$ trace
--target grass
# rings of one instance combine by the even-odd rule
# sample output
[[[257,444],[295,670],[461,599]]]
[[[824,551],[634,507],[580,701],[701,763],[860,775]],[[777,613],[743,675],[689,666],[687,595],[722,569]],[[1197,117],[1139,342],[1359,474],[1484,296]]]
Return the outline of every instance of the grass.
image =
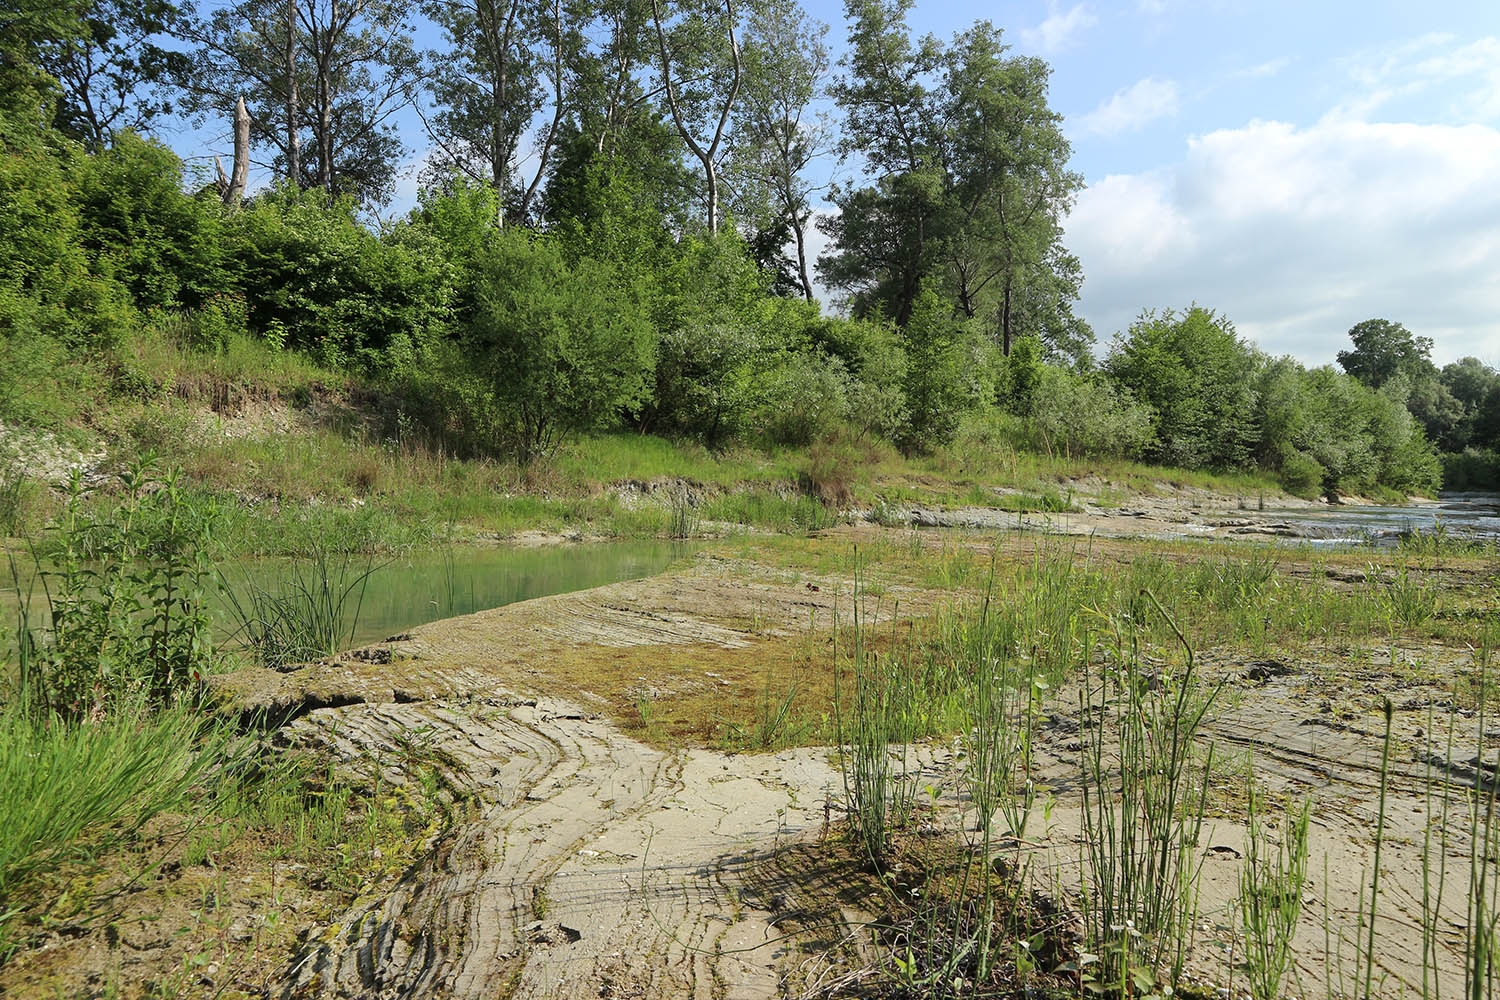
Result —
[[[160,814],[190,811],[205,785],[230,757],[230,733],[224,727],[205,722],[196,710],[182,707],[154,713],[141,705],[126,705],[96,721],[69,723],[58,717],[39,718],[13,703],[0,710],[0,963],[15,942],[14,926],[37,900],[33,890],[38,877],[61,867],[98,864]]]
[[[267,584],[246,578],[242,599],[233,587],[225,587],[228,609],[237,626],[236,635],[253,653],[260,664],[275,669],[332,655],[353,645],[368,581],[376,568],[367,556],[361,561],[349,550],[341,551],[320,543],[308,557],[294,562],[282,578]]]

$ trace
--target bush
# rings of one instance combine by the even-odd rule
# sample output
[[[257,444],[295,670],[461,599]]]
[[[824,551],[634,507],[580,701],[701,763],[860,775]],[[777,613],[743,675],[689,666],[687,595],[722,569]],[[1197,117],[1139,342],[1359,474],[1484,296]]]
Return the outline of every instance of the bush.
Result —
[[[1500,490],[1500,451],[1493,448],[1481,449],[1470,447],[1461,452],[1444,454],[1442,458],[1443,476],[1443,487],[1453,490]]]
[[[720,447],[745,429],[762,397],[763,386],[760,379],[766,354],[759,330],[752,326],[728,323],[694,323],[661,332],[656,352],[655,383],[652,401],[643,415],[644,429],[691,438],[711,447]]]
[[[1145,311],[1125,336],[1117,336],[1105,364],[1109,377],[1152,410],[1154,438],[1146,450],[1149,458],[1164,464],[1189,468],[1244,468],[1255,444],[1253,377],[1256,360],[1251,348],[1239,338],[1228,319],[1195,305],[1183,313]]]
[[[852,501],[854,487],[868,480],[868,469],[878,463],[881,457],[879,448],[867,439],[856,436],[844,428],[832,427],[809,445],[806,469],[806,484],[828,506],[835,509],[846,506]]]
[[[558,247],[548,238],[511,230],[502,236],[484,263],[473,319],[464,338],[476,368],[492,391],[504,448],[524,462],[547,455],[567,435],[600,429],[617,420],[621,411],[638,406],[645,396],[652,357],[652,330],[631,289],[610,266],[584,257],[570,267]]]
[[[1092,455],[1134,458],[1145,452],[1153,441],[1151,411],[1124,391],[1096,376],[1076,375],[1056,366],[1038,364],[1029,392],[1030,407],[1023,413],[1027,420],[1029,443],[1033,449],[1076,456]]]
[[[380,239],[359,223],[352,200],[327,198],[321,191],[292,192],[280,189],[260,196],[230,220],[227,237],[226,260],[244,297],[249,326],[269,339],[283,340],[285,346],[308,350],[330,367],[356,367],[385,374],[393,373],[392,358],[410,357],[412,345],[431,335],[447,333],[453,289],[449,270],[434,241],[400,228],[388,239]]]
[[[134,311],[125,288],[108,276],[95,272],[81,242],[81,225],[73,176],[84,167],[82,154],[64,146],[50,153],[30,156],[0,152],[0,338],[23,341],[45,336],[71,347],[107,347],[134,323]]]
[[[807,445],[819,436],[829,433],[835,425],[847,416],[849,409],[850,380],[841,362],[817,353],[790,355],[766,375],[759,396],[759,410],[756,421],[761,434],[772,442],[797,446]]]
[[[906,412],[904,421],[895,434],[896,444],[908,453],[927,452],[952,442],[964,414],[976,408],[992,389],[984,386],[978,374],[986,369],[980,346],[967,325],[960,322],[930,288],[924,288],[917,298],[911,316],[900,335],[907,359],[903,384]]]
[[[227,281],[222,266],[221,207],[217,199],[192,197],[183,192],[183,164],[168,148],[127,131],[118,135],[108,149],[81,159],[78,186],[79,238],[97,273],[111,274],[125,286],[138,309],[197,307],[222,289]]]

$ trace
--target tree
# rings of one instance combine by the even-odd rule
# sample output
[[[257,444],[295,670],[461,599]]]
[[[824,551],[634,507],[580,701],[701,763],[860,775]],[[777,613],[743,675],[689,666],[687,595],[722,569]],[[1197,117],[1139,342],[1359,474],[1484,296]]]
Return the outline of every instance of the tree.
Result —
[[[1336,360],[1345,372],[1373,388],[1379,388],[1398,374],[1405,374],[1414,381],[1422,377],[1436,374],[1430,360],[1433,341],[1426,337],[1415,337],[1400,323],[1378,318],[1359,322],[1348,331],[1355,349],[1337,353]]]
[[[948,135],[944,143],[951,188],[947,234],[940,252],[961,311],[970,318],[984,315],[1005,355],[1022,332],[1048,341],[1058,352],[1076,356],[1092,339],[1091,331],[1070,313],[1082,279],[1080,262],[1061,246],[1063,220],[1084,180],[1066,167],[1072,149],[1061,131],[1062,117],[1047,105],[1049,66],[1037,58],[1006,58],[1000,31],[982,21],[956,39],[945,55]]]
[[[828,26],[809,19],[794,0],[772,0],[752,13],[744,49],[745,82],[738,141],[731,162],[731,171],[749,187],[757,188],[771,207],[772,222],[759,228],[762,241],[780,237],[777,249],[793,241],[795,252],[795,281],[798,292],[810,303],[814,297],[806,244],[812,196],[819,188],[803,176],[810,163],[833,148],[833,128],[826,115],[813,113],[812,104],[820,95],[830,60],[824,39]],[[756,256],[774,261],[777,256],[768,245]]]
[[[743,83],[744,71],[741,49],[736,37],[738,18],[734,0],[717,0],[676,0],[676,9],[665,9],[662,0],[651,0],[652,23],[657,44],[657,72],[668,111],[678,134],[703,171],[706,230],[711,234],[717,233],[720,220],[720,159],[732,113]]]
[[[833,93],[849,117],[843,147],[845,155],[862,155],[871,185],[838,187],[833,194],[839,215],[821,224],[832,245],[817,267],[828,286],[844,290],[854,313],[884,312],[905,323],[919,286],[926,284],[946,295],[960,315],[983,322],[1004,354],[1021,335],[1038,336],[1053,354],[1082,359],[1093,332],[1071,313],[1082,280],[1081,265],[1061,244],[1063,222],[1083,179],[1066,168],[1071,149],[1061,130],[1061,118],[1047,103],[1049,68],[1039,59],[1008,56],[999,30],[981,20],[946,47],[930,37],[913,44],[904,22],[909,0],[848,0],[852,49]]]
[[[429,53],[429,85],[437,110],[423,119],[436,146],[427,174],[432,179],[451,171],[491,184],[501,195],[502,210],[509,201],[517,218],[525,218],[546,173],[567,107],[565,89],[583,43],[578,9],[562,0],[428,0],[423,11],[441,28],[449,44],[447,50]],[[518,179],[517,151],[520,139],[549,100],[553,114],[536,136],[537,165],[529,183]]]
[[[173,92],[190,67],[190,56],[156,43],[164,36],[171,36],[187,26],[192,8],[169,0],[93,0],[82,11],[80,32],[48,39],[38,50],[38,64],[57,80],[61,91],[56,105],[55,126],[64,134],[81,141],[91,153],[107,147],[115,134],[123,130],[146,131],[158,116],[173,113]]]
[[[872,186],[835,185],[830,196],[840,212],[819,224],[831,238],[830,252],[818,260],[817,271],[829,287],[842,290],[855,316],[886,313],[903,325],[909,318],[929,264],[930,226],[940,209],[945,180],[940,164],[941,99],[932,86],[932,75],[940,65],[941,45],[930,35],[914,45],[904,20],[913,0],[846,0],[846,18],[850,24],[850,51],[840,63],[845,71],[830,90],[846,117],[841,152],[861,157]]]
[[[906,357],[904,388],[907,418],[897,434],[897,444],[908,453],[928,451],[952,442],[963,416],[989,394],[976,374],[984,369],[967,325],[953,316],[951,308],[929,288],[920,289],[908,322],[901,328],[901,339]]]
[[[1256,399],[1252,378],[1256,363],[1252,350],[1238,336],[1231,321],[1195,304],[1181,314],[1173,310],[1145,311],[1124,336],[1118,334],[1104,365],[1109,376],[1136,399],[1152,408],[1155,441],[1147,451],[1154,462],[1190,468],[1236,468],[1244,465],[1256,440]]]
[[[654,349],[652,327],[611,265],[584,257],[570,267],[558,247],[548,238],[513,229],[500,236],[481,269],[476,308],[465,338],[472,357],[491,389],[501,416],[505,446],[521,462],[545,457],[568,435],[599,429],[643,400]]]
[[[272,149],[271,165],[298,187],[319,186],[332,195],[349,194],[366,203],[384,201],[393,190],[397,165],[404,151],[392,118],[412,101],[420,61],[411,42],[407,0],[242,0],[218,10],[192,33],[198,43],[192,72],[193,106],[200,116],[210,112],[230,118],[236,100],[243,94],[251,108],[251,143]],[[303,148],[302,134],[310,134],[313,143]]]
[[[1441,385],[1461,408],[1461,416],[1439,442],[1445,451],[1458,452],[1471,445],[1492,446],[1500,437],[1500,420],[1492,424],[1487,418],[1491,408],[1488,403],[1493,399],[1495,412],[1500,414],[1500,374],[1474,357],[1466,357],[1443,367],[1440,376]]]
[[[50,124],[49,105],[57,93],[57,82],[38,64],[39,47],[82,37],[84,28],[80,4],[76,2],[45,0],[8,0],[0,11],[0,139],[10,144],[24,136],[32,135],[45,124]]]

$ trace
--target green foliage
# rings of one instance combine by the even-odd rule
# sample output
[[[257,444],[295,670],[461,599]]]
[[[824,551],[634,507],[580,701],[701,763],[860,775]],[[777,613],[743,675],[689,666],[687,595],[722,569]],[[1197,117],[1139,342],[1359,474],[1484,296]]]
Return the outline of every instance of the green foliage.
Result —
[[[1182,313],[1145,311],[1125,335],[1117,337],[1104,366],[1112,379],[1153,410],[1154,440],[1146,452],[1154,461],[1190,468],[1242,468],[1255,441],[1254,395],[1250,380],[1255,358],[1247,344],[1238,337],[1228,319],[1194,305]]]
[[[181,706],[163,711],[148,710],[135,701],[125,701],[97,720],[69,723],[55,717],[39,717],[13,702],[0,709],[0,962],[6,955],[22,903],[27,902],[27,883],[66,862],[85,865],[127,842],[153,817],[194,807],[204,783],[229,755],[230,727],[207,724],[193,707]]]
[[[611,265],[583,257],[570,266],[555,242],[523,232],[507,231],[484,262],[475,315],[464,336],[476,367],[491,386],[505,449],[524,462],[550,454],[559,442],[570,435],[606,427],[624,409],[636,407],[645,399],[652,347],[652,331],[630,285]]]
[[[77,174],[89,167],[84,156],[70,146],[60,145],[23,152],[0,150],[0,275],[0,336],[23,340],[46,336],[73,347],[104,348],[135,322],[135,313],[125,290],[107,274],[101,274],[83,245],[83,223],[77,202]]]
[[[263,666],[279,670],[334,654],[353,645],[368,580],[376,567],[369,559],[357,560],[354,553],[327,538],[315,539],[312,551],[292,563],[285,575],[267,586],[248,579],[242,595],[229,588],[229,605],[239,636]]]
[[[908,363],[904,383],[906,420],[896,433],[896,443],[907,453],[929,451],[953,441],[963,415],[976,407],[989,392],[976,374],[985,367],[980,363],[982,350],[969,326],[952,317],[950,309],[928,288],[916,298],[910,321],[900,330]]]
[[[1484,449],[1470,447],[1461,452],[1442,455],[1443,483],[1446,488],[1457,490],[1500,490],[1500,451],[1494,448]]]
[[[1033,450],[1075,456],[1102,456],[1133,458],[1142,455],[1153,441],[1151,411],[1108,380],[1098,375],[1074,373],[1054,365],[1041,365],[1038,370],[1030,408],[1023,412],[1026,445]]]
[[[446,329],[452,292],[449,274],[435,240],[408,229],[382,240],[359,223],[352,199],[329,199],[319,191],[295,192],[282,188],[258,197],[244,210],[231,218],[226,228],[226,263],[245,297],[250,327],[258,331],[285,330],[285,345],[309,350],[329,365],[362,367],[383,373],[398,367],[416,339]]]
[[[164,146],[126,131],[107,150],[81,159],[76,198],[79,215],[79,240],[95,271],[112,275],[124,285],[137,308],[195,307],[224,287],[225,277],[221,271],[220,208],[217,200],[191,197],[184,193],[182,162]]]
[[[195,694],[215,664],[207,601],[218,580],[213,570],[212,510],[194,503],[180,487],[177,472],[154,478],[149,459],[143,459],[121,476],[123,498],[111,517],[84,507],[84,491],[76,474],[61,519],[51,530],[52,565],[43,568],[50,622],[47,630],[33,629],[25,606],[18,635],[17,701],[32,710],[52,712],[73,719],[110,710],[114,705],[136,699],[151,705],[169,704]]]
[[[1413,336],[1402,324],[1383,319],[1371,319],[1360,322],[1348,331],[1355,348],[1350,351],[1340,351],[1337,355],[1338,364],[1349,374],[1371,388],[1378,388],[1401,373],[1414,378],[1432,371],[1430,356],[1433,344],[1430,338]]]

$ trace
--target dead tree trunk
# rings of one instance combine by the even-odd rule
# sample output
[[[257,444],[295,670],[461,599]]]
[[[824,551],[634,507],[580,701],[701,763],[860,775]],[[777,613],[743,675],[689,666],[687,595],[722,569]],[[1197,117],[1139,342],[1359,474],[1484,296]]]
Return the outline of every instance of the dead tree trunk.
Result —
[[[286,31],[284,53],[284,66],[287,79],[286,89],[287,177],[296,188],[301,186],[300,148],[297,123],[298,107],[298,88],[295,41],[296,29],[296,0],[287,0],[286,15]]]
[[[223,194],[224,204],[229,207],[237,207],[243,196],[247,181],[250,138],[250,117],[242,95],[237,99],[234,115],[234,154],[232,170]]]

